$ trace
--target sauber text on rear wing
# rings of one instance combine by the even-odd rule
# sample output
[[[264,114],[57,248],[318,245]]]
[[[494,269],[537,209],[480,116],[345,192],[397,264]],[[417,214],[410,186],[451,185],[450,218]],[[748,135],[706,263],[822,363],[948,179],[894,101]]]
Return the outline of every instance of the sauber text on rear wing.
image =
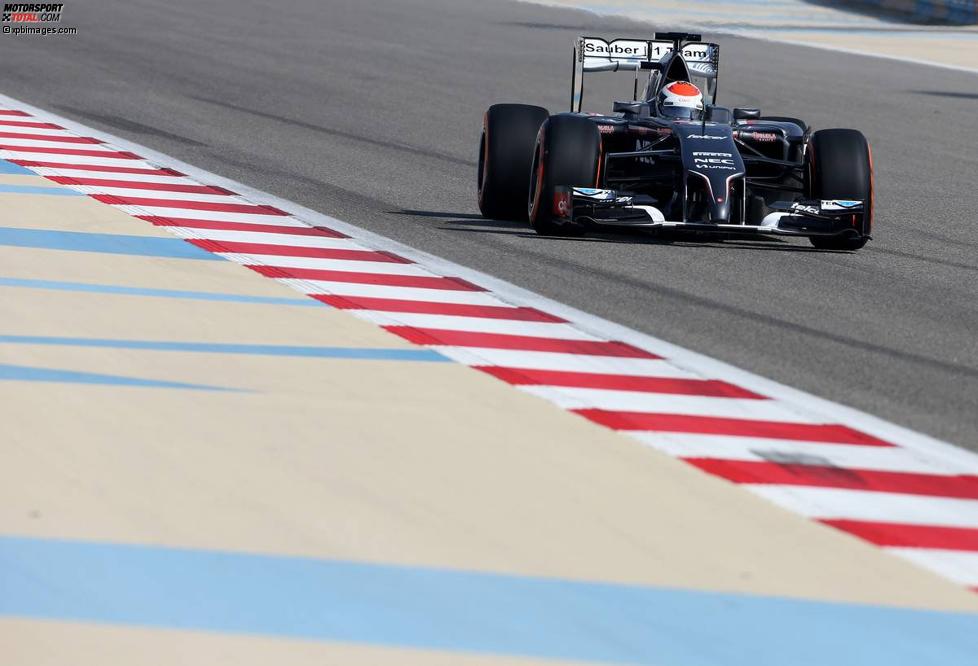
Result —
[[[634,71],[633,99],[638,97],[638,72],[644,70],[650,71],[650,76],[656,75],[669,76],[669,72],[663,70],[671,67],[673,53],[678,49],[690,75],[705,80],[707,97],[715,98],[716,87],[719,65],[719,44],[700,42],[701,36],[684,33],[656,33],[654,40],[622,39],[607,40],[602,38],[583,36],[577,39],[574,50],[574,64],[572,80],[571,112],[580,112],[583,100],[583,80],[585,72]],[[690,38],[697,41],[684,41]]]

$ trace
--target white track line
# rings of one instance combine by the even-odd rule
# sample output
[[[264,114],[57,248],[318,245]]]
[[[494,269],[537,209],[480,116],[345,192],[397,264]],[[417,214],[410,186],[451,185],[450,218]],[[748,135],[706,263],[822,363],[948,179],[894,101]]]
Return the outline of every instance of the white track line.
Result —
[[[364,250],[368,248],[349,239],[337,238],[324,235],[314,236],[283,233],[203,229],[170,226],[166,228],[174,234],[191,239],[251,243],[281,246],[350,250]],[[291,217],[278,219],[267,223],[283,226],[293,226],[297,228],[305,229],[309,226]],[[237,222],[241,220],[225,220]]]
[[[194,193],[160,190],[138,190],[127,188],[71,184],[65,184],[64,186],[86,194],[95,194],[119,197],[134,197],[186,201],[228,204],[248,203],[242,198],[237,196],[214,193]]]
[[[463,364],[476,366],[485,365],[502,367],[622,375],[640,377],[678,378],[687,379],[700,379],[704,376],[677,367],[673,363],[662,360],[638,359],[627,359],[603,356],[587,356],[555,352],[541,352],[501,349],[444,347],[436,346],[437,351]]]
[[[0,124],[0,135],[6,134],[31,135],[41,135],[59,137],[75,137],[78,136],[63,129],[47,128],[38,128],[14,125],[8,125]],[[10,137],[0,136],[0,143]]]
[[[201,220],[284,225],[289,224],[288,217],[271,213],[265,213],[257,210],[253,213],[248,213],[202,210],[186,208],[178,208],[159,206],[116,204],[111,204],[116,208],[132,216],[146,216],[176,218],[185,218]],[[309,226],[294,219],[295,226]],[[155,198],[153,197],[140,197],[144,198]]]
[[[152,169],[157,167],[143,160],[120,157],[101,157],[81,155],[27,152],[0,148],[0,159],[10,160],[31,161],[50,163],[79,164],[94,166],[103,166]]]
[[[978,587],[978,553],[963,551],[898,547],[887,547],[885,550],[911,561],[918,565],[949,578],[955,582],[970,587]]]
[[[961,474],[961,468],[944,465],[939,461],[903,447],[884,447],[729,436],[680,433],[636,433],[629,434],[647,445],[677,457],[684,457],[816,465],[835,467],[938,474]],[[978,474],[978,464],[972,472]]]
[[[595,337],[568,324],[558,323],[533,322],[445,315],[362,311],[350,311],[360,317],[382,325],[404,325],[423,328],[493,333],[573,340],[595,340]]]
[[[366,272],[391,275],[426,276],[435,277],[432,273],[414,264],[372,261],[343,260],[272,255],[250,254],[217,253],[226,258],[247,265],[261,265],[285,268],[301,268],[356,272]]]
[[[819,487],[758,484],[740,484],[745,488],[791,511],[814,518],[827,519],[844,519],[935,526],[978,528],[978,500],[922,496],[906,494]]]
[[[788,405],[772,400],[743,399],[723,397],[710,397],[595,389],[543,386],[520,386],[521,390],[546,399],[566,409],[597,409],[617,411],[680,414],[798,423],[819,423],[818,417],[810,413],[794,410]]]
[[[482,291],[472,291],[431,289],[416,287],[406,287],[321,280],[300,280],[289,278],[281,278],[280,281],[304,293],[313,294],[331,294],[341,296],[355,296],[446,303],[480,305],[497,305],[501,302],[493,294]]]
[[[4,137],[0,136],[0,145],[24,147],[59,148],[71,150],[75,150],[79,149],[103,152],[117,152],[113,149],[98,143],[70,142],[59,141],[55,136],[49,139],[45,139],[14,137]],[[71,137],[68,134],[62,136]]]
[[[108,172],[79,169],[62,169],[47,167],[30,167],[33,171],[45,176],[60,176],[78,179],[123,180],[135,183],[153,183],[183,185],[198,185],[196,181],[185,176],[181,176],[165,174],[156,175],[146,174],[123,174]]]

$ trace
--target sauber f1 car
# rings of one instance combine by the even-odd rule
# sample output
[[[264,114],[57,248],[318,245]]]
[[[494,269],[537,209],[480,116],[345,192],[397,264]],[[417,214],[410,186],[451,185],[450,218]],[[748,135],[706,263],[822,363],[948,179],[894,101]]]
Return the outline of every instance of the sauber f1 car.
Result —
[[[869,143],[859,131],[847,129],[812,130],[799,118],[763,115],[757,108],[725,108],[716,104],[720,46],[689,33],[656,33],[653,40],[579,38],[575,44],[570,113],[551,114],[542,107],[518,104],[496,104],[485,113],[479,154],[478,195],[481,214],[494,219],[528,219],[538,234],[573,235],[604,226],[686,230],[723,234],[770,234],[807,237],[817,249],[858,250],[870,239],[873,211],[873,169]],[[612,115],[581,113],[584,75],[590,72],[634,71],[633,100],[614,102]],[[640,73],[649,75],[639,96]]]

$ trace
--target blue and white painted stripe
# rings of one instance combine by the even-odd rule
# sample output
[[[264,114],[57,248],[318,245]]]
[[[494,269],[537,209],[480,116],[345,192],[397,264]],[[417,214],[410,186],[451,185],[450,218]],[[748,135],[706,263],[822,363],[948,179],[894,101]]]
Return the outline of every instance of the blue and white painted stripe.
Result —
[[[283,305],[303,307],[323,307],[323,304],[304,298],[257,296],[241,294],[187,290],[179,290],[128,286],[122,285],[7,277],[0,276],[0,287],[9,287],[128,296],[195,300],[273,305]]]
[[[754,666],[760,663],[817,666],[833,663],[866,666],[973,666],[978,649],[978,613],[954,613],[634,585],[623,585],[358,562],[7,536],[0,538],[0,616],[5,616],[350,642],[382,646],[611,663],[681,666]]]

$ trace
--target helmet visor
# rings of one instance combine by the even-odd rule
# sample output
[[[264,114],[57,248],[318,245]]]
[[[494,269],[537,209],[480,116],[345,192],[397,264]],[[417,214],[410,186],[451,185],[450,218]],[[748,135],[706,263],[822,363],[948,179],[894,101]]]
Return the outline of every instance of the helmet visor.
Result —
[[[679,106],[672,106],[660,105],[660,115],[664,117],[670,118],[690,120],[697,119],[702,116],[702,111],[693,107]]]

